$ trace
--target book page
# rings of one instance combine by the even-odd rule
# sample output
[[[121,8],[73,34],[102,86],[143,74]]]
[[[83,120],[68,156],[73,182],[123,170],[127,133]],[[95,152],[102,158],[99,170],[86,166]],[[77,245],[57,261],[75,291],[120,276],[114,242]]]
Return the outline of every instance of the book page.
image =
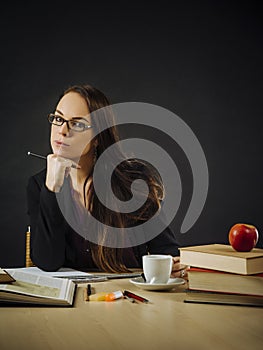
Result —
[[[48,298],[60,299],[64,299],[66,295],[67,291],[68,279],[63,279],[53,278],[48,276],[40,275],[25,273],[21,271],[13,270],[15,271],[9,270],[9,273],[17,280],[11,284],[6,284],[0,285],[0,290],[1,290],[22,294],[41,297]]]

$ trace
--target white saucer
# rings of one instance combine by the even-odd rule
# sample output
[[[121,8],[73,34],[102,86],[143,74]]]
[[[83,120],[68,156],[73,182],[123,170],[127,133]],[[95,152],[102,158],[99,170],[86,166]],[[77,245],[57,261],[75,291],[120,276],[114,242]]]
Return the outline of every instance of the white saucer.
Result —
[[[185,284],[186,281],[182,278],[170,278],[166,284],[156,284],[146,283],[143,279],[142,277],[139,277],[128,280],[131,282],[131,283],[142,289],[147,290],[168,290],[173,288],[179,285]]]

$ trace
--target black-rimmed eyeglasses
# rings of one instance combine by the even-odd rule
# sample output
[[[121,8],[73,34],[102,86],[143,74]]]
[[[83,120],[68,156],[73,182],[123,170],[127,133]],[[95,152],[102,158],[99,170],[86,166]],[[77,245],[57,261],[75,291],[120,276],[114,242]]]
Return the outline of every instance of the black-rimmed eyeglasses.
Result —
[[[84,122],[77,119],[66,120],[62,117],[58,115],[52,113],[48,115],[48,121],[52,124],[58,126],[62,126],[65,122],[67,125],[68,129],[70,129],[77,132],[82,132],[88,129],[92,128],[92,126]]]

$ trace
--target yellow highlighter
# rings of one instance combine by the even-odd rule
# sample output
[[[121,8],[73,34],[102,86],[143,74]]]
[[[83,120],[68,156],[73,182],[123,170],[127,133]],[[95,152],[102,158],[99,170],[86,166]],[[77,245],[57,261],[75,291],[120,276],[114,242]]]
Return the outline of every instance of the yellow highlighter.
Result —
[[[112,293],[104,292],[97,293],[95,294],[91,294],[89,297],[89,301],[113,301],[115,300],[123,297],[123,295],[122,291],[118,291],[114,292],[110,292]]]

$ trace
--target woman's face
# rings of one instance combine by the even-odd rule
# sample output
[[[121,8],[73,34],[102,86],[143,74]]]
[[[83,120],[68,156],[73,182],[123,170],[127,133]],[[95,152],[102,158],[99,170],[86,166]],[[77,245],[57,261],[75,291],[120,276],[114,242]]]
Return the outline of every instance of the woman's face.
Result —
[[[50,140],[53,153],[62,157],[78,161],[80,157],[88,153],[92,147],[91,141],[93,134],[92,128],[89,128],[81,132],[78,132],[68,128],[66,121],[60,126],[52,124],[51,129],[51,135]],[[74,119],[74,121],[84,123],[86,126],[91,125],[89,111],[86,100],[79,94],[75,92],[69,92],[61,98],[54,113],[55,115],[68,121]]]

